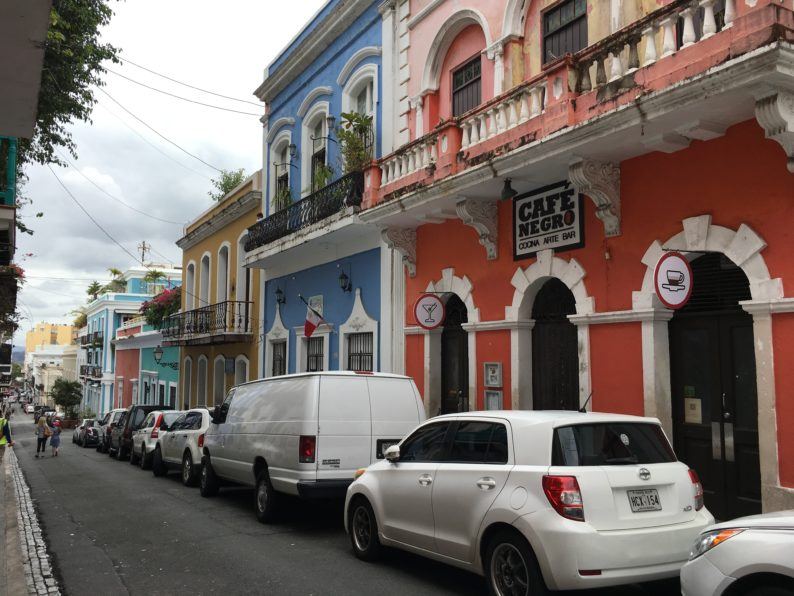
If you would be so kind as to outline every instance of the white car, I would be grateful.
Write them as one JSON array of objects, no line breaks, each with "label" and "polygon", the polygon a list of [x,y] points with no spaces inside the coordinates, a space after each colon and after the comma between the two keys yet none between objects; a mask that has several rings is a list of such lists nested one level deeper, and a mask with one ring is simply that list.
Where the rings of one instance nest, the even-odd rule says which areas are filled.
[{"label": "white car", "polygon": [[31,403],[29,403],[24,406],[25,413],[30,414],[34,412],[34,405]]},{"label": "white car", "polygon": [[167,432],[161,434],[157,441],[153,452],[152,471],[155,476],[162,476],[166,474],[169,468],[180,468],[182,481],[185,486],[194,486],[200,476],[202,452],[205,434],[210,424],[210,418],[209,411],[205,408],[197,408],[180,413],[179,417],[169,425]]},{"label": "white car", "polygon": [[386,450],[386,459],[356,473],[358,479],[348,488],[344,521],[356,556],[367,561],[377,557],[382,545],[397,547],[485,575],[492,594],[533,594],[544,589],[583,589],[677,577],[688,556],[693,539],[715,519],[703,506],[703,490],[696,474],[677,459],[657,419],[607,414],[551,411],[487,411],[436,417],[424,423],[399,444]]},{"label": "white car", "polygon": [[744,517],[710,527],[703,531],[697,539],[692,550],[689,562],[681,569],[682,595],[687,596],[714,595],[781,596],[794,594],[794,510]]},{"label": "white car", "polygon": [[171,424],[175,422],[182,412],[176,411],[158,411],[149,412],[141,428],[133,432],[132,437],[132,446],[130,454],[130,461],[131,465],[139,465],[143,469],[149,469],[152,464],[152,456],[159,438]]}]

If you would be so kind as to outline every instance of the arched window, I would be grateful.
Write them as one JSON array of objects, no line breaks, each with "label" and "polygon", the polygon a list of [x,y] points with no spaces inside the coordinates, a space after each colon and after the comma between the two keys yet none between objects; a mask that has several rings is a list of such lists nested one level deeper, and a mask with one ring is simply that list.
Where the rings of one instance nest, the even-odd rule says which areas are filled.
[{"label": "arched window", "polygon": [[228,296],[229,290],[228,286],[229,274],[229,244],[225,244],[218,250],[218,257],[216,291],[216,303],[224,302],[228,300]]},{"label": "arched window", "polygon": [[196,406],[207,406],[207,356],[201,355],[198,360],[197,381],[197,395]]},{"label": "arched window", "polygon": [[291,162],[293,154],[292,137],[291,132],[285,131],[278,135],[271,145],[271,172],[269,185],[271,213],[284,209],[292,203],[290,179],[292,166]]},{"label": "arched window", "polygon": [[[192,360],[190,357],[186,357],[183,362],[182,378],[183,388],[182,392],[183,398],[183,408],[186,409],[190,408],[191,402],[191,392],[192,370]],[[173,407],[178,407],[175,403]]]},{"label": "arched window", "polygon": [[366,64],[355,71],[348,79],[343,90],[342,101],[342,113],[353,112],[373,118],[370,134],[366,142],[372,152],[374,145],[374,137],[377,126],[378,82],[378,66],[374,64]]},{"label": "arched window", "polygon": [[186,270],[185,287],[185,310],[189,310],[195,308],[196,293],[195,282],[195,263],[191,261],[188,265]]},{"label": "arched window", "polygon": [[199,306],[205,306],[209,304],[209,298],[210,264],[211,258],[209,254],[206,254],[202,256],[200,267],[199,286]]},{"label": "arched window", "polygon": [[221,355],[216,357],[213,368],[213,399],[214,405],[218,405],[223,402],[225,395],[225,357]]},{"label": "arched window", "polygon": [[236,281],[235,300],[246,302],[251,300],[250,295],[251,280],[252,270],[244,266],[244,262],[246,253],[245,248],[245,244],[247,233],[246,231],[238,238],[237,245],[237,262]]},{"label": "arched window", "polygon": [[248,358],[243,355],[238,355],[235,361],[235,379],[234,384],[237,385],[245,383],[249,380],[249,371],[248,373],[249,363]]},{"label": "arched window", "polygon": [[307,195],[327,185],[330,181],[330,175],[328,167],[327,141],[328,131],[327,118],[329,114],[329,102],[317,102],[307,113],[303,120],[302,133],[302,172],[301,176],[302,184],[302,195]]}]

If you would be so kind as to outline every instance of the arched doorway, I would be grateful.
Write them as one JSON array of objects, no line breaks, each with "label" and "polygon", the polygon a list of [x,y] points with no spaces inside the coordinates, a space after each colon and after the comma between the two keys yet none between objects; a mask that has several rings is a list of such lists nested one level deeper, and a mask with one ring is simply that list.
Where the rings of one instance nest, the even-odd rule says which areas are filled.
[{"label": "arched doorway", "polygon": [[447,294],[445,319],[441,339],[441,362],[442,366],[441,383],[442,394],[441,405],[441,414],[454,413],[468,410],[468,370],[469,366],[468,343],[468,332],[461,326],[469,321],[467,307],[457,294],[452,293]]},{"label": "arched doorway", "polygon": [[533,409],[575,410],[579,408],[579,366],[577,329],[567,316],[576,313],[576,300],[570,289],[559,278],[550,278],[543,285],[535,297],[532,312],[532,318],[535,322],[532,331],[532,381]]},{"label": "arched doorway", "polygon": [[686,306],[675,313],[669,324],[674,445],[679,458],[698,472],[704,487],[706,505],[717,519],[727,519],[761,512],[761,486],[758,435],[758,415],[753,324],[753,318],[741,308],[739,302],[751,299],[750,285],[745,273],[721,253],[707,253],[692,261],[693,277],[693,293]]}]

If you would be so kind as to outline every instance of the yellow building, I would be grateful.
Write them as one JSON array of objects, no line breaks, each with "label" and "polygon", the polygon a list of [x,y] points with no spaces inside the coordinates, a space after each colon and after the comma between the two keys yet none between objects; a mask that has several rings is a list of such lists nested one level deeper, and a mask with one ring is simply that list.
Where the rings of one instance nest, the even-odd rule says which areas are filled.
[{"label": "yellow building", "polygon": [[34,352],[36,346],[47,345],[68,345],[72,343],[73,326],[69,324],[54,324],[43,322],[36,324],[34,328],[27,332],[25,344],[26,353]]},{"label": "yellow building", "polygon": [[180,383],[183,406],[211,406],[221,403],[228,389],[237,384],[259,377],[260,349],[260,272],[243,267],[247,229],[256,222],[262,199],[260,170],[227,194],[224,198],[187,225],[184,236],[176,242],[183,252],[182,310],[171,318],[163,330],[163,344],[170,346],[180,346]]}]

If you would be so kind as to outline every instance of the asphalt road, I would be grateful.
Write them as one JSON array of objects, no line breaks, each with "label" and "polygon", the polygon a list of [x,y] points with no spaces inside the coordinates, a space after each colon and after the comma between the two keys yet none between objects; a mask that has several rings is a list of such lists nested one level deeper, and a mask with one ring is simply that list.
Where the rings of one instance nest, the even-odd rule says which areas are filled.
[{"label": "asphalt road", "polygon": [[[372,565],[358,561],[352,554],[341,520],[342,503],[312,504],[289,502],[282,523],[268,526],[257,523],[253,508],[253,490],[225,487],[217,498],[203,499],[197,489],[183,487],[176,472],[157,479],[152,473],[71,444],[71,431],[64,431],[60,456],[42,459],[34,459],[33,425],[18,414],[12,428],[17,445],[15,451],[35,500],[61,586],[65,594],[277,594],[440,594],[473,595],[486,593],[484,581],[478,576],[399,551],[389,551],[383,560]],[[622,596],[681,594],[677,582],[662,583],[585,593]]]}]

